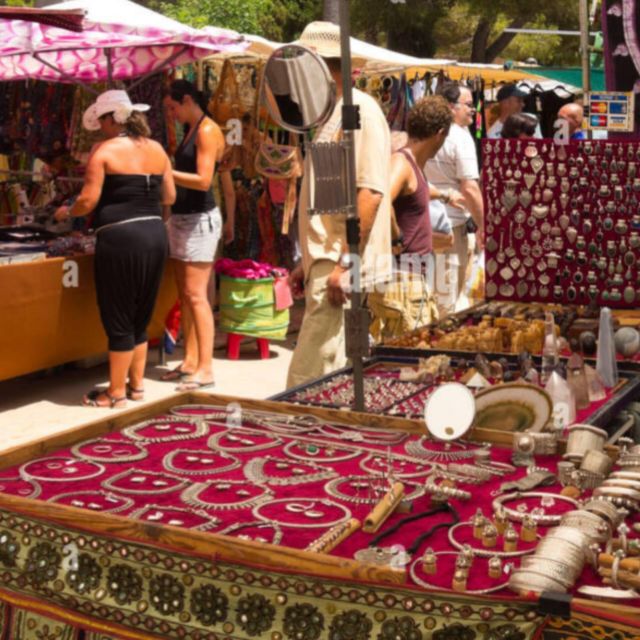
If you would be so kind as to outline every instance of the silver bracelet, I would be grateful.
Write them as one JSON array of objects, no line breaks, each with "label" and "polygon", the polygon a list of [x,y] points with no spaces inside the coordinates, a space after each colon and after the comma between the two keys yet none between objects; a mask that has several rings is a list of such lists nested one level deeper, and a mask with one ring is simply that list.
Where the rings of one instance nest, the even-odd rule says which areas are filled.
[{"label": "silver bracelet", "polygon": [[[416,565],[423,560],[422,558],[418,558],[410,565],[409,570],[410,576],[417,585],[429,590],[436,590],[450,592],[454,590],[434,585],[429,583],[425,580],[417,576],[416,571]],[[476,590],[471,590],[465,589],[464,593],[472,595],[478,595],[489,594],[500,590],[506,588],[508,584],[508,580],[505,582],[486,589]],[[450,552],[442,551],[435,553],[442,555],[448,553],[454,553],[458,555],[456,552]]]},{"label": "silver bracelet", "polygon": [[[470,548],[476,556],[485,558],[494,556],[501,557],[519,557],[534,553],[536,549],[535,547],[528,549],[510,552],[504,551],[498,551],[494,549],[480,549],[473,547]],[[459,527],[466,526],[473,526],[472,521],[466,521],[455,524],[448,529],[448,538],[449,542],[455,549],[462,550],[466,547],[469,547],[468,543],[462,544],[455,539],[455,532]],[[537,534],[537,539],[541,540],[541,535]]]},{"label": "silver bracelet", "polygon": [[[511,521],[522,522],[527,513],[510,508],[504,505],[505,502],[521,499],[534,498],[543,498],[552,495],[555,499],[566,502],[577,508],[579,504],[575,499],[559,494],[552,494],[541,492],[516,492],[499,496],[494,499],[492,505],[494,512],[503,509]],[[557,525],[564,514],[528,513],[536,523],[543,526]]]}]

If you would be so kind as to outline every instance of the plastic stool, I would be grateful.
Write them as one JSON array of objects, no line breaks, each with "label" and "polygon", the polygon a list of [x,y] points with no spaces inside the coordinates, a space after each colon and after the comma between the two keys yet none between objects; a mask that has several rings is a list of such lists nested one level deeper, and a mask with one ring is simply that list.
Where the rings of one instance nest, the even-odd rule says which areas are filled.
[{"label": "plastic stool", "polygon": [[[239,359],[240,345],[244,337],[248,337],[241,334],[229,333],[227,337],[227,359],[235,360]],[[261,359],[267,359],[270,357],[269,344],[269,340],[265,338],[256,338],[257,343]]]}]

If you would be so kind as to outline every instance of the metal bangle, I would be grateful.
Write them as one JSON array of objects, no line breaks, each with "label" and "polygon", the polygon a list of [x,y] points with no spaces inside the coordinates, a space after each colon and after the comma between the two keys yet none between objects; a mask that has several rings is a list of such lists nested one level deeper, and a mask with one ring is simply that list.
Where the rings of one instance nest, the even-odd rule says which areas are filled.
[{"label": "metal bangle", "polygon": [[621,560],[624,554],[618,551],[614,555],[614,557],[611,569],[611,578],[612,586],[617,589],[621,588],[618,581],[618,574]]},{"label": "metal bangle", "polygon": [[615,505],[605,499],[593,498],[586,502],[582,509],[598,516],[606,522],[614,529],[621,524],[624,519],[623,514],[619,512]]},{"label": "metal bangle", "polygon": [[505,475],[509,473],[514,473],[517,469],[512,465],[508,463],[488,460],[489,461],[478,461],[477,465],[490,471],[496,474],[501,475]]},{"label": "metal bangle", "polygon": [[[528,549],[510,552],[502,551],[498,551],[494,549],[479,549],[471,546],[474,555],[485,558],[494,556],[503,557],[519,557],[533,553],[534,553],[536,547]],[[455,532],[457,528],[464,526],[473,526],[472,521],[465,521],[452,525],[448,530],[448,539],[451,546],[461,551],[465,546],[469,547],[468,543],[462,544],[455,539]],[[537,539],[541,540],[541,535],[537,533]]]},{"label": "metal bangle", "polygon": [[[551,495],[556,499],[567,502],[577,508],[579,504],[575,499],[559,494],[551,494],[543,492],[518,492],[502,495],[495,498],[492,503],[494,514],[502,508],[510,520],[518,522],[522,522],[527,513],[521,513],[516,510],[504,506],[505,502],[519,499],[536,498],[542,498]],[[563,514],[549,514],[533,515],[529,514],[534,520],[538,524],[545,526],[555,525],[558,524]]]},{"label": "metal bangle", "polygon": [[521,568],[527,570],[538,570],[549,576],[554,580],[563,584],[566,588],[570,588],[575,582],[583,568],[570,565],[535,555],[523,558],[521,562]]},{"label": "metal bangle", "polygon": [[[416,575],[416,565],[421,562],[423,558],[418,558],[410,565],[409,570],[410,576],[417,585],[429,590],[436,590],[440,591],[453,592],[453,590],[439,586],[433,585]],[[508,587],[509,579],[505,582],[486,589],[476,590],[465,590],[464,593],[472,595],[480,595],[493,593]],[[437,552],[441,554],[448,553],[456,553],[454,552]]]},{"label": "metal bangle", "polygon": [[[508,587],[513,590],[521,594],[530,592],[539,593],[549,590],[564,592],[567,591],[563,584],[545,574],[538,571],[527,568],[525,569],[516,569],[512,574],[508,582]],[[538,586],[535,585],[535,580],[532,580],[532,577],[538,578]],[[523,583],[521,587],[518,583]]]}]

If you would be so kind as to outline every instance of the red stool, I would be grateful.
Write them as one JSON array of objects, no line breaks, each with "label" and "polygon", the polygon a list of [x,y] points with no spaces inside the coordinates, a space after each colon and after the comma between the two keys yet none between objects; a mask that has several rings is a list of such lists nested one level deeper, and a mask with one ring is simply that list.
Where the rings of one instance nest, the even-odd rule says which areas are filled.
[{"label": "red stool", "polygon": [[[229,333],[227,336],[227,359],[235,360],[239,359],[240,345],[244,337],[248,337],[241,334]],[[269,340],[264,338],[256,338],[257,343],[261,359],[268,359],[270,354],[269,349]]]}]

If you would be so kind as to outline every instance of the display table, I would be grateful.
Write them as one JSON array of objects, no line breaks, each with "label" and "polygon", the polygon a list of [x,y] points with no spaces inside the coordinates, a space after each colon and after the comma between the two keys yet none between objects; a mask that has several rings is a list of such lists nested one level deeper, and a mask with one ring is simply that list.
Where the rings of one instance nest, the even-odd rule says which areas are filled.
[{"label": "display table", "polygon": [[[0,290],[2,294],[0,317],[0,381],[92,356],[107,352],[107,341],[100,319],[96,299],[93,271],[93,256],[82,255],[72,258],[53,258],[38,262],[0,266]],[[171,268],[168,264],[163,280],[149,330],[149,337],[154,338],[163,336],[165,315],[178,297]]]},{"label": "display table", "polygon": [[[365,490],[347,486],[354,468],[377,477],[388,459],[411,491],[429,474],[430,458],[416,459],[416,442],[429,449],[440,445],[423,441],[423,425],[415,421],[219,396],[186,393],[5,453],[0,479],[0,599],[7,638],[77,639],[84,630],[89,640],[136,638],[315,640],[326,638],[345,640],[438,640],[469,639],[532,640],[536,638],[640,638],[640,609],[573,598],[570,607],[552,615],[536,600],[524,600],[502,587],[492,596],[448,592],[450,557],[445,557],[438,576],[425,577],[419,564],[422,547],[411,557],[411,569],[354,559],[354,553],[370,544],[372,536],[359,530],[329,553],[308,550],[308,545],[326,532],[329,520],[364,519],[372,505]],[[463,521],[490,504],[495,482],[474,490],[474,501],[450,500]],[[439,515],[408,527],[384,543],[405,545],[439,521]],[[429,495],[418,492],[412,499],[416,515],[430,508]],[[448,545],[446,529],[424,543],[440,551]],[[496,446],[489,451],[494,462],[507,459],[509,452]],[[479,559],[474,578],[478,587],[488,581]],[[437,584],[436,590],[423,587],[414,577]],[[407,514],[393,513],[387,524],[396,523]],[[463,450],[483,448],[480,443],[464,443]],[[599,578],[586,571],[585,582],[592,583]],[[335,494],[354,493],[345,500]],[[540,462],[555,464],[549,456]]]}]

